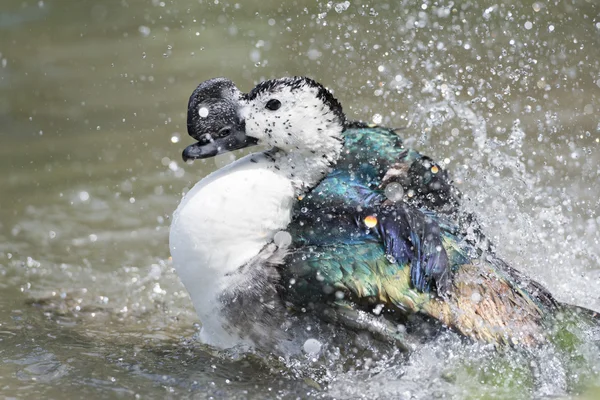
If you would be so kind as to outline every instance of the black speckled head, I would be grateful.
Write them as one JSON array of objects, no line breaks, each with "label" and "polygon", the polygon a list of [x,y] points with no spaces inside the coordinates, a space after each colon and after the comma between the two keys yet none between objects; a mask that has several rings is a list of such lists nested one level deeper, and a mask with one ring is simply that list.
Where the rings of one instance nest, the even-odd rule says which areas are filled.
[{"label": "black speckled head", "polygon": [[183,151],[183,160],[188,160],[212,157],[221,153],[238,149],[256,144],[256,140],[245,136],[244,123],[239,117],[240,99],[240,92],[233,82],[225,78],[214,78],[203,82],[196,88],[190,97],[188,104],[187,123],[188,134],[199,142],[189,146]]},{"label": "black speckled head", "polygon": [[316,97],[324,103],[333,113],[339,120],[339,122],[344,126],[346,118],[341,104],[333,95],[330,91],[321,84],[310,78],[299,76],[295,76],[295,77],[283,78],[264,81],[260,83],[247,94],[243,96],[246,100],[251,101],[257,98],[262,93],[276,91],[278,87],[287,87],[293,92],[294,90],[298,90],[304,87],[313,87],[316,91]]}]

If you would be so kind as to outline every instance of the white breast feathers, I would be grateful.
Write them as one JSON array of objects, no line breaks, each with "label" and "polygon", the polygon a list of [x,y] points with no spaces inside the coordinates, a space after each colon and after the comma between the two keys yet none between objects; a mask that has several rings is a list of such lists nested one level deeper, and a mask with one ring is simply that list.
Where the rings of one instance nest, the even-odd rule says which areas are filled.
[{"label": "white breast feathers", "polygon": [[259,253],[262,248],[273,239],[274,234],[286,228],[290,221],[294,197],[294,190],[291,181],[266,164],[264,156],[255,154],[243,158],[201,180],[185,197],[174,214],[170,235],[170,247],[174,265],[191,297],[203,325],[202,338],[205,342],[222,347],[230,347],[237,340],[222,330],[222,322],[218,313],[218,296],[228,285],[228,276]]}]

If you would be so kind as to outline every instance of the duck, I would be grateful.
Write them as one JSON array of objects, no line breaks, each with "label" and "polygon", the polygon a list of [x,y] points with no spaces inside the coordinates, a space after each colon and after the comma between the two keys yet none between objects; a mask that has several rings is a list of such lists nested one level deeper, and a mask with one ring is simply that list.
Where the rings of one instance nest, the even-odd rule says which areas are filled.
[{"label": "duck", "polygon": [[227,78],[214,78],[201,83],[189,98],[187,131],[197,142],[185,148],[182,155],[185,161],[207,158],[260,144],[265,150],[253,152],[201,179],[184,197],[173,215],[169,240],[173,264],[191,298],[202,325],[200,340],[221,349],[243,345],[275,352],[304,351],[313,326],[323,326],[322,335],[350,332],[366,333],[408,353],[422,342],[423,326],[452,331],[469,340],[499,347],[531,347],[558,342],[559,333],[574,326],[598,327],[599,313],[558,302],[546,288],[513,268],[499,258],[477,222],[477,217],[461,209],[461,196],[443,165],[405,145],[399,130],[347,119],[341,104],[325,86],[307,77],[288,77],[263,81],[244,94]]}]

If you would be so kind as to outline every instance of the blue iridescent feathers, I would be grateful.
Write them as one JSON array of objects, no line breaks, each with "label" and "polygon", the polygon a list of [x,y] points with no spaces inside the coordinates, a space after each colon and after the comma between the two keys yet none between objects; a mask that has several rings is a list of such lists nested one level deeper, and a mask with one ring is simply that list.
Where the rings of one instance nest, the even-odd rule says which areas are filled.
[{"label": "blue iridescent feathers", "polygon": [[[444,204],[457,203],[456,194],[451,192],[451,186],[440,167],[429,162],[428,170],[419,174],[414,173],[415,165],[422,167],[423,156],[414,151],[405,149],[399,136],[387,129],[359,125],[344,130],[344,150],[333,171],[318,185],[299,201],[295,210],[295,221],[290,228],[298,246],[325,246],[340,243],[378,243],[385,251],[385,256],[400,268],[410,267],[412,285],[419,291],[429,292],[435,289],[442,295],[450,289],[451,267],[446,250],[443,245],[444,237],[452,237],[453,233],[447,229],[443,232],[438,221],[442,218],[422,207],[426,204],[433,204],[444,196]],[[385,196],[385,187],[392,181],[402,185],[408,194],[407,201],[392,201]],[[431,183],[434,179],[441,181],[435,188]],[[396,174],[390,174],[390,168],[395,168]]]}]

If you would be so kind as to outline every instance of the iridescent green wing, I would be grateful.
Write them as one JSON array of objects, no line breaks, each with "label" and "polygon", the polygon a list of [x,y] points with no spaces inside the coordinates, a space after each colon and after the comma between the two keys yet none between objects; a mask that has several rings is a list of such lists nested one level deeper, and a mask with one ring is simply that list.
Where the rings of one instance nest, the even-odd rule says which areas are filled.
[{"label": "iridescent green wing", "polygon": [[[288,256],[283,278],[286,286],[286,299],[297,306],[306,308],[321,307],[327,303],[334,308],[340,299],[354,304],[356,308],[381,315],[388,320],[403,322],[408,315],[417,314],[430,317],[468,337],[495,344],[524,345],[534,345],[545,341],[545,320],[549,313],[507,277],[502,275],[492,263],[479,261],[476,265],[473,261],[457,264],[449,296],[441,298],[433,294],[417,291],[411,283],[410,266],[389,258],[380,244],[376,242],[362,242],[303,247],[295,250]],[[450,237],[444,237],[444,247],[448,253],[461,252],[460,245]],[[464,261],[460,256],[452,259]]]},{"label": "iridescent green wing", "polygon": [[326,179],[320,186],[320,189],[299,202],[303,205],[289,227],[294,241],[294,247],[323,246],[372,242],[377,244],[388,258],[396,260],[399,265],[409,265],[412,287],[425,292],[435,291],[442,295],[448,292],[451,279],[451,261],[465,256],[457,249],[452,248],[449,254],[443,244],[444,237],[453,237],[452,226],[432,213],[414,207],[403,202],[386,204],[384,198],[352,180],[344,174],[340,173]]},{"label": "iridescent green wing", "polygon": [[447,254],[441,243],[440,228],[437,216],[425,209],[421,210],[411,201],[401,201],[394,203],[386,199],[382,185],[387,172],[384,167],[399,162],[412,166],[424,157],[413,151],[403,148],[401,139],[389,129],[364,127],[345,130],[345,144],[342,155],[335,168],[321,183],[298,202],[290,229],[297,246],[331,243],[347,243],[363,241],[374,241],[380,243],[388,256],[397,259],[401,264],[410,263],[412,285],[420,291],[430,291],[435,287],[439,293],[445,293],[449,287],[450,273]]},{"label": "iridescent green wing", "polygon": [[[390,131],[379,128],[362,127],[346,130],[346,150],[333,172],[299,202],[289,228],[294,240],[283,275],[288,300],[297,305],[334,304],[341,297],[367,309],[378,303],[392,314],[420,313],[434,318],[468,336],[494,342],[501,342],[513,337],[510,327],[517,327],[521,341],[532,343],[537,341],[542,313],[539,305],[493,262],[482,261],[483,265],[473,265],[479,252],[459,238],[457,227],[430,210],[416,207],[414,203],[403,201],[392,203],[385,198],[382,186],[385,182],[386,168],[393,159],[412,165],[423,158],[418,153],[402,148],[402,141]],[[443,299],[431,293],[431,275],[439,267],[455,274],[448,281],[450,295]]]}]

